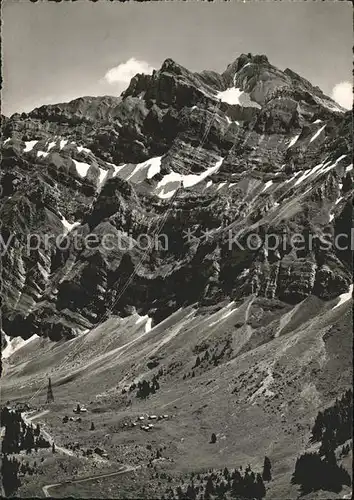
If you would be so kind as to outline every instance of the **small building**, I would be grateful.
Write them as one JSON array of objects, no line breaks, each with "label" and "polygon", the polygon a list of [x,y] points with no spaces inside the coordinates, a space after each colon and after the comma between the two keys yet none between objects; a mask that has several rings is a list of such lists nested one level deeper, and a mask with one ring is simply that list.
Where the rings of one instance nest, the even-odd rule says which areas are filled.
[{"label": "small building", "polygon": [[95,453],[100,456],[103,457],[103,456],[107,456],[107,454],[106,450],[105,450],[101,448],[97,447],[94,449],[94,453]]},{"label": "small building", "polygon": [[81,407],[80,403],[77,403],[76,409],[75,407],[73,410],[73,412],[78,414],[87,412],[87,409],[85,407]]}]

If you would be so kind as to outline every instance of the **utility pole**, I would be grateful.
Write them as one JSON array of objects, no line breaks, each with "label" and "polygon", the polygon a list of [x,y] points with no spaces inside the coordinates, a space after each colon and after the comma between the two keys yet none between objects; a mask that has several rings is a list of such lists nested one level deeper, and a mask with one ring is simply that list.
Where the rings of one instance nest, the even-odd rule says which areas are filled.
[{"label": "utility pole", "polygon": [[46,402],[47,404],[53,402],[54,400],[53,392],[52,389],[50,376],[48,380],[47,398]]}]

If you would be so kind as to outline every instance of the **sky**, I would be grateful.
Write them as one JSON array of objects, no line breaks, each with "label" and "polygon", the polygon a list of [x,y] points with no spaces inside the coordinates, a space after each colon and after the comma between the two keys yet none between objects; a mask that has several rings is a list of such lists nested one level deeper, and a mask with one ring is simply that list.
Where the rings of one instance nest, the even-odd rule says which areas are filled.
[{"label": "sky", "polygon": [[131,77],[138,72],[151,72],[153,68],[159,68],[166,58],[171,58],[192,71],[207,69],[223,72],[228,64],[236,59],[241,53],[266,54],[270,62],[282,70],[288,66],[346,107],[351,107],[352,85],[352,9],[350,2],[319,1],[306,2],[302,1],[263,2],[217,1],[213,3],[192,1],[148,2],[112,2],[101,0],[95,3],[85,0],[55,3],[44,0],[33,3],[28,0],[3,0],[2,12],[3,62],[4,87],[2,93],[2,113],[9,116],[15,112],[28,111],[43,104],[63,102],[85,95],[119,95],[127,86]]}]

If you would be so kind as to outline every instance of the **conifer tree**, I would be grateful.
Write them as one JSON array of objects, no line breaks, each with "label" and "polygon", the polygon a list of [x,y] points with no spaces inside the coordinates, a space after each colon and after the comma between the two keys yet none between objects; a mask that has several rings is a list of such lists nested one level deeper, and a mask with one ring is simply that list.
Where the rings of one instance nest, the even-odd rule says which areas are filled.
[{"label": "conifer tree", "polygon": [[205,488],[205,498],[208,499],[209,499],[212,494],[214,494],[215,490],[212,478],[211,476],[208,476],[208,479]]},{"label": "conifer tree", "polygon": [[35,446],[34,436],[34,432],[32,426],[27,426],[27,428],[24,440],[24,446],[26,450],[27,453],[30,453],[31,451]]},{"label": "conifer tree", "polygon": [[21,483],[18,477],[18,474],[20,465],[18,461],[14,458],[9,460],[8,455],[4,454],[2,460],[1,471],[2,483],[5,494],[7,497],[14,496],[17,490]]},{"label": "conifer tree", "polygon": [[193,483],[190,485],[188,485],[186,492],[186,498],[187,498],[191,500],[195,500],[197,495],[196,496],[196,492]]},{"label": "conifer tree", "polygon": [[271,474],[271,464],[270,459],[266,456],[265,455],[264,462],[262,476],[262,477],[264,481],[270,481],[272,477]]},{"label": "conifer tree", "polygon": [[256,485],[255,498],[260,499],[266,496],[266,491],[264,483],[260,474],[257,474],[256,481]]},{"label": "conifer tree", "polygon": [[54,401],[54,398],[51,383],[51,378],[49,378],[48,381],[47,396],[46,403],[50,403]]}]

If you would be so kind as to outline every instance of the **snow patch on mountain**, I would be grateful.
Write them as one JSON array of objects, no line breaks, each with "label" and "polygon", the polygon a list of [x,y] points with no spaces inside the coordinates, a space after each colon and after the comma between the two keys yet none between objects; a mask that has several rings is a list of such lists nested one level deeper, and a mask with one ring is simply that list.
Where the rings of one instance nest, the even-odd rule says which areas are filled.
[{"label": "snow patch on mountain", "polygon": [[287,147],[287,149],[288,149],[294,145],[296,143],[300,136],[300,134],[298,134],[294,136],[290,141]]},{"label": "snow patch on mountain", "polygon": [[40,156],[47,157],[49,153],[47,152],[42,151],[38,151],[37,153],[37,157],[42,157]]},{"label": "snow patch on mountain", "polygon": [[301,183],[306,179],[311,176],[317,173],[321,173],[323,169],[324,165],[323,163],[317,165],[311,169],[308,169],[303,172],[300,178],[298,178],[294,185],[295,186],[299,185]]},{"label": "snow patch on mountain", "polygon": [[329,161],[329,164],[325,163],[321,163],[312,168],[313,169],[308,169],[304,171],[299,171],[293,174],[290,179],[285,180],[285,183],[289,183],[295,180],[294,187],[300,185],[302,182],[311,177],[320,175],[327,172],[335,167],[339,161],[347,155],[342,155],[342,157],[339,157],[332,165]]},{"label": "snow patch on mountain", "polygon": [[226,115],[226,120],[229,125],[234,124],[238,125],[239,127],[239,122],[237,121],[233,121],[227,116]]},{"label": "snow patch on mountain", "polygon": [[299,172],[294,173],[290,179],[285,180],[285,183],[289,183],[293,181],[300,173],[301,175],[301,171],[297,171]]},{"label": "snow patch on mountain", "polygon": [[221,309],[209,317],[215,320],[208,324],[209,328],[228,318],[232,313],[238,309],[238,307],[234,307],[236,302],[232,301],[231,302]]},{"label": "snow patch on mountain", "polygon": [[340,157],[336,159],[335,164],[336,166],[337,164],[338,163],[348,156],[349,155],[341,155]]},{"label": "snow patch on mountain", "polygon": [[147,179],[151,179],[152,178],[160,172],[161,168],[161,161],[162,157],[160,156],[161,157],[156,157],[152,158],[141,164],[144,167],[148,167],[147,175]]},{"label": "snow patch on mountain", "polygon": [[218,184],[217,191],[219,190],[227,184],[226,182],[222,182]]},{"label": "snow patch on mountain", "polygon": [[350,285],[349,291],[340,295],[339,296],[339,302],[331,309],[333,310],[339,307],[349,300],[352,299],[353,289],[353,285],[354,284]]},{"label": "snow patch on mountain", "polygon": [[36,339],[41,338],[36,334],[32,335],[29,339],[25,340],[21,337],[17,337],[13,338],[10,337],[5,334],[5,338],[7,342],[6,348],[2,350],[2,359],[7,359],[11,356],[17,351],[29,343]]},{"label": "snow patch on mountain", "polygon": [[106,164],[113,168],[113,173],[112,177],[115,177],[119,172],[120,171],[127,165],[125,164],[118,166],[112,163],[106,162]]},{"label": "snow patch on mountain", "polygon": [[261,192],[263,192],[267,190],[273,183],[273,181],[271,180],[269,181],[267,181]]},{"label": "snow patch on mountain", "polygon": [[310,140],[310,143],[312,143],[320,134],[324,129],[326,126],[327,125],[323,125],[313,136]]},{"label": "snow patch on mountain", "polygon": [[152,328],[152,318],[148,317],[146,322],[145,325],[145,333],[148,333]]},{"label": "snow patch on mountain", "polygon": [[346,110],[338,106],[334,103],[330,103],[330,102],[324,99],[319,98],[316,96],[314,96],[315,101],[317,102],[331,111],[339,112],[344,113]]},{"label": "snow patch on mountain", "polygon": [[93,152],[89,149],[82,146],[77,146],[77,151],[80,153],[84,151],[84,152],[88,153],[92,153]]},{"label": "snow patch on mountain", "polygon": [[308,169],[304,171],[300,178],[297,179],[294,185],[295,186],[299,185],[301,183],[310,175],[311,169]]},{"label": "snow patch on mountain", "polygon": [[76,160],[73,159],[72,161],[74,162],[77,172],[82,178],[86,177],[88,171],[90,167],[90,165],[84,162],[80,162]]},{"label": "snow patch on mountain", "polygon": [[231,87],[223,91],[219,91],[216,96],[219,99],[223,102],[225,102],[231,105],[239,105],[243,107],[256,107],[260,109],[261,107],[260,105],[251,99],[249,94],[236,87]]},{"label": "snow patch on mountain", "polygon": [[161,198],[166,199],[171,198],[178,188],[183,186],[185,188],[191,187],[197,184],[209,176],[217,172],[219,169],[223,161],[223,158],[220,158],[215,164],[214,166],[210,167],[203,172],[199,174],[190,174],[184,175],[173,171],[168,174],[157,184],[156,191],[157,196]]},{"label": "snow patch on mountain", "polygon": [[77,221],[73,223],[70,223],[66,218],[62,216],[61,221],[63,225],[64,229],[64,234],[66,234],[70,232],[73,228],[81,224]]},{"label": "snow patch on mountain", "polygon": [[24,152],[30,152],[38,142],[38,140],[34,140],[32,141],[26,141],[25,144]]},{"label": "snow patch on mountain", "polygon": [[151,318],[147,315],[142,316],[138,315],[138,318],[135,323],[136,325],[141,323],[145,322],[145,333],[148,333],[152,328],[152,318]]},{"label": "snow patch on mountain", "polygon": [[101,168],[99,168],[100,172],[99,177],[99,184],[101,185],[106,178],[108,174],[108,170],[105,170]]}]

